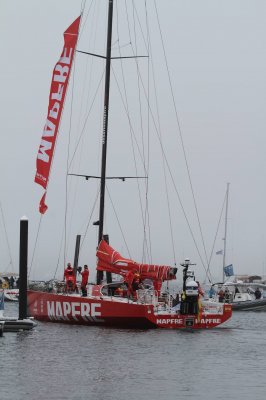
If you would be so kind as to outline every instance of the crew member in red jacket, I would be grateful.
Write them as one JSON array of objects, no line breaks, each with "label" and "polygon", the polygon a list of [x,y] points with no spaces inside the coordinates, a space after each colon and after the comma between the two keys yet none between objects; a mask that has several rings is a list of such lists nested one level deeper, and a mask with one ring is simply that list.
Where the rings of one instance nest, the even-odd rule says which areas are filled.
[{"label": "crew member in red jacket", "polygon": [[87,287],[89,275],[89,270],[87,265],[84,265],[84,269],[81,273],[82,278],[81,285],[82,296],[85,297],[87,296]]},{"label": "crew member in red jacket", "polygon": [[137,272],[128,271],[124,279],[124,281],[127,285],[127,294],[128,298],[135,300],[137,299],[137,291],[138,289],[142,289],[143,287],[140,274]]},{"label": "crew member in red jacket", "polygon": [[64,278],[66,282],[66,291],[74,291],[76,287],[76,279],[75,275],[74,270],[71,265],[71,263],[69,263],[68,262],[67,267],[64,272]]}]

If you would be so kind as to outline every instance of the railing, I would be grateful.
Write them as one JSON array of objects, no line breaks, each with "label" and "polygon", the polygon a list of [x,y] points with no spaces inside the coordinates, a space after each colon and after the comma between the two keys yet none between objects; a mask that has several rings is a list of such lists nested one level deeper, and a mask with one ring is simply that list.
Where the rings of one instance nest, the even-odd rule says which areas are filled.
[{"label": "railing", "polygon": [[158,302],[158,294],[156,290],[148,289],[141,289],[137,290],[137,303],[142,304],[149,304],[156,305]]}]

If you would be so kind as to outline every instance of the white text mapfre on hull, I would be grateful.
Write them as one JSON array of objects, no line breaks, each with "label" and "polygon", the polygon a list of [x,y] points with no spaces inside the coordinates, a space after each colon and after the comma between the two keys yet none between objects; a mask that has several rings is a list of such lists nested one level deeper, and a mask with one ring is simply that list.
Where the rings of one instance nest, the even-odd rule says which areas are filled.
[{"label": "white text mapfre on hull", "polygon": [[[180,318],[167,318],[169,319],[164,318],[162,319],[157,319],[156,322],[159,325],[167,325],[171,324],[172,325],[174,324],[178,325],[183,326],[184,322],[184,319]],[[221,319],[219,318],[205,318],[207,319],[201,318],[200,320],[200,324],[205,325],[211,325],[215,324],[217,325],[222,323]],[[194,322],[198,322],[197,320]]]},{"label": "white text mapfre on hull", "polygon": [[[71,302],[63,301],[64,302],[56,301],[47,301],[46,303],[47,315],[50,320],[59,320],[68,321],[71,319],[78,321],[80,316],[84,321],[99,322],[99,323],[104,321],[101,318],[101,304],[92,302],[90,303],[79,302],[75,301]],[[35,304],[35,309],[37,308],[37,304]],[[41,307],[43,310],[43,303]]]}]

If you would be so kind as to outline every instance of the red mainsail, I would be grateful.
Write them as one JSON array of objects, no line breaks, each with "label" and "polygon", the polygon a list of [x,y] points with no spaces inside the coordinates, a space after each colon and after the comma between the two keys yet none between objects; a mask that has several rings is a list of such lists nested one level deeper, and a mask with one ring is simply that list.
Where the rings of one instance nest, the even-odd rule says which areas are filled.
[{"label": "red mainsail", "polygon": [[[64,33],[64,46],[59,60],[56,64],[53,73],[50,91],[47,119],[44,128],[40,145],[37,156],[35,182],[41,185],[46,191],[48,183],[50,171],[59,125],[63,107],[73,59],[77,42],[80,20],[79,16],[69,27]],[[44,214],[47,208],[44,202],[46,192],[42,197],[39,208],[40,213]]]},{"label": "red mainsail", "polygon": [[126,276],[129,271],[140,274],[141,279],[150,279],[156,282],[162,282],[168,280],[176,279],[176,269],[169,266],[160,265],[140,264],[132,260],[124,258],[116,251],[103,240],[99,244],[96,256],[98,257],[97,270],[110,272],[112,273],[119,274],[124,277]]}]

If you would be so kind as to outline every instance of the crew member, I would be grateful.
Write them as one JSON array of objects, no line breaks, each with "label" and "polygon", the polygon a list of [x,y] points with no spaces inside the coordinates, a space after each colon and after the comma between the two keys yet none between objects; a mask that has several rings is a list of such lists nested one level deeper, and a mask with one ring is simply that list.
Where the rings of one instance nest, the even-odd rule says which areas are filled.
[{"label": "crew member", "polygon": [[76,288],[76,279],[75,275],[74,270],[71,265],[71,263],[69,263],[68,262],[67,267],[64,272],[64,278],[66,282],[66,291],[74,291]]},{"label": "crew member", "polygon": [[128,271],[125,276],[124,281],[126,283],[127,287],[127,296],[128,298],[132,297],[132,292],[133,292],[132,288],[132,284],[134,276],[134,273],[132,271]]},{"label": "crew member", "polygon": [[256,300],[260,299],[261,297],[261,292],[257,286],[255,293],[254,292]]},{"label": "crew member", "polygon": [[133,300],[136,300],[137,296],[137,290],[141,287],[141,283],[140,274],[138,273],[134,273],[131,271],[129,271],[126,275],[124,280],[128,287],[127,294],[129,298],[133,298]]},{"label": "crew member", "polygon": [[82,278],[81,285],[82,296],[85,297],[87,296],[87,287],[89,275],[89,270],[87,265],[84,265],[84,269],[81,273]]},{"label": "crew member", "polygon": [[10,289],[13,289],[14,287],[14,283],[15,281],[13,276],[11,276],[9,280],[9,285]]},{"label": "crew member", "polygon": [[224,299],[225,303],[229,303],[230,301],[230,292],[228,288],[226,286],[224,294]]},{"label": "crew member", "polygon": [[135,273],[133,279],[132,285],[132,289],[133,299],[136,300],[137,298],[137,291],[142,288],[142,285],[140,275],[139,273]]},{"label": "crew member", "polygon": [[223,289],[220,289],[219,293],[218,291],[218,296],[219,302],[223,303],[224,301],[225,294],[224,293]]}]

